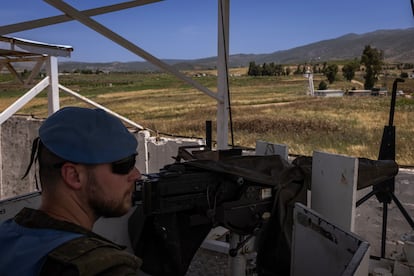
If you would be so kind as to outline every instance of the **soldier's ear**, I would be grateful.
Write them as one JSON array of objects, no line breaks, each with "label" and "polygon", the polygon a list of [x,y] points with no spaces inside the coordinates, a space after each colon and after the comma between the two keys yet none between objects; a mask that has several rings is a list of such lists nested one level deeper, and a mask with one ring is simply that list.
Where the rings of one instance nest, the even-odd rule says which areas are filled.
[{"label": "soldier's ear", "polygon": [[83,173],[80,165],[68,162],[66,162],[62,165],[61,170],[61,174],[62,178],[67,185],[72,189],[77,190],[81,189],[82,185],[81,178],[80,174]]}]

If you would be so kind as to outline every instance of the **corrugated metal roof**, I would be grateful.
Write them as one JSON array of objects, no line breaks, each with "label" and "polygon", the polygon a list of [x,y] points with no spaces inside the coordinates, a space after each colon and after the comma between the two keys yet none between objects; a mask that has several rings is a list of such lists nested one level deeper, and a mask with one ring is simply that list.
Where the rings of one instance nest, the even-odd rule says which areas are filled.
[{"label": "corrugated metal roof", "polygon": [[50,44],[34,41],[18,38],[12,37],[0,36],[0,58],[7,59],[19,58],[24,57],[46,56],[70,57],[71,53],[74,49],[70,46],[64,45],[58,45]]}]

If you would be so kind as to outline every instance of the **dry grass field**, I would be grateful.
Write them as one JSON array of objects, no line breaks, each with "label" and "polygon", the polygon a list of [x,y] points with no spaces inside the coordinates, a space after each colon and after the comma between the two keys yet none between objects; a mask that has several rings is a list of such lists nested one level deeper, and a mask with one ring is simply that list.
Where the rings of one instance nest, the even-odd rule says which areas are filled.
[{"label": "dry grass field", "polygon": [[[302,75],[283,77],[246,77],[246,68],[231,69],[229,82],[234,146],[254,147],[256,139],[289,145],[290,154],[311,155],[313,150],[321,150],[329,152],[373,159],[377,158],[384,126],[388,124],[391,97],[391,93],[386,96],[348,96],[333,98],[307,96],[308,82]],[[61,84],[77,92],[155,132],[174,136],[205,137],[205,120],[213,121],[213,140],[215,136],[216,104],[215,100],[167,74],[159,73],[116,73],[118,74],[63,75],[59,78]],[[397,131],[397,162],[402,165],[414,165],[414,98],[398,96],[396,104],[394,121]],[[11,79],[0,75],[0,110],[4,109],[27,90],[21,88]],[[42,117],[46,116],[46,93],[43,92],[23,108],[19,113]],[[186,72],[202,84],[215,92],[217,79],[215,71]],[[353,89],[362,89],[357,84],[344,81],[339,79],[328,88]],[[61,92],[61,106],[72,105],[85,105],[78,100]],[[407,80],[399,85],[399,89],[404,90],[408,96],[414,92],[414,80]],[[390,76],[386,79],[381,80],[381,84],[391,92],[394,77]],[[315,88],[325,76],[315,76]],[[198,73],[198,77],[193,76]]]}]

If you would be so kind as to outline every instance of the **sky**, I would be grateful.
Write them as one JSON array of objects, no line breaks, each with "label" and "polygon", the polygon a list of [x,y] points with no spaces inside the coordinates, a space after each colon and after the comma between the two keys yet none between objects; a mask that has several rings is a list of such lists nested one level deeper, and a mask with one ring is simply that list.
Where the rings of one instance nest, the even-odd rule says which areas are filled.
[{"label": "sky", "polygon": [[[266,54],[281,50],[285,50],[324,40],[336,38],[349,33],[361,34],[382,29],[404,29],[414,27],[414,17],[411,8],[410,0],[349,0],[345,1],[325,0],[283,0],[230,0],[230,29],[229,48],[230,54]],[[145,5],[92,17],[92,18],[159,59],[195,59],[217,56],[217,22],[218,0],[165,0]],[[60,45],[71,45],[74,49],[71,58],[64,58],[63,61],[104,62],[115,62],[142,61],[143,59],[76,21],[72,21],[35,29],[3,35]],[[3,0],[0,10],[0,26],[53,16],[63,13],[42,0]],[[79,10],[94,8],[123,2],[128,0],[66,0],[65,2]]]}]

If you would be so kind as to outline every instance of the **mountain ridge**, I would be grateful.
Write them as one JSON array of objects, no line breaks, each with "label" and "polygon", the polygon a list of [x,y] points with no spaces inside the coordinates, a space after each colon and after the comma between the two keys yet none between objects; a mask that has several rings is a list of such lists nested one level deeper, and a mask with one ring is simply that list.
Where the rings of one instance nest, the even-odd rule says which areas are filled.
[{"label": "mountain ridge", "polygon": [[[342,35],[336,38],[323,40],[285,50],[281,50],[270,53],[256,54],[248,54],[242,53],[229,55],[229,67],[246,67],[253,60],[256,64],[260,64],[273,62],[277,64],[293,64],[315,62],[329,62],[343,60],[348,60],[359,58],[362,54],[364,48],[367,44],[384,52],[384,60],[389,63],[414,63],[414,27],[405,29],[379,30],[362,34],[350,33]],[[59,62],[59,70],[69,72],[76,70],[96,70],[117,72],[130,71],[162,71],[148,62],[144,61],[118,62],[105,62],[99,63],[68,61],[63,62]],[[216,68],[216,63],[217,57],[207,57],[204,58],[188,60],[172,59],[163,59],[164,62],[180,70],[195,70],[212,69]]]}]

